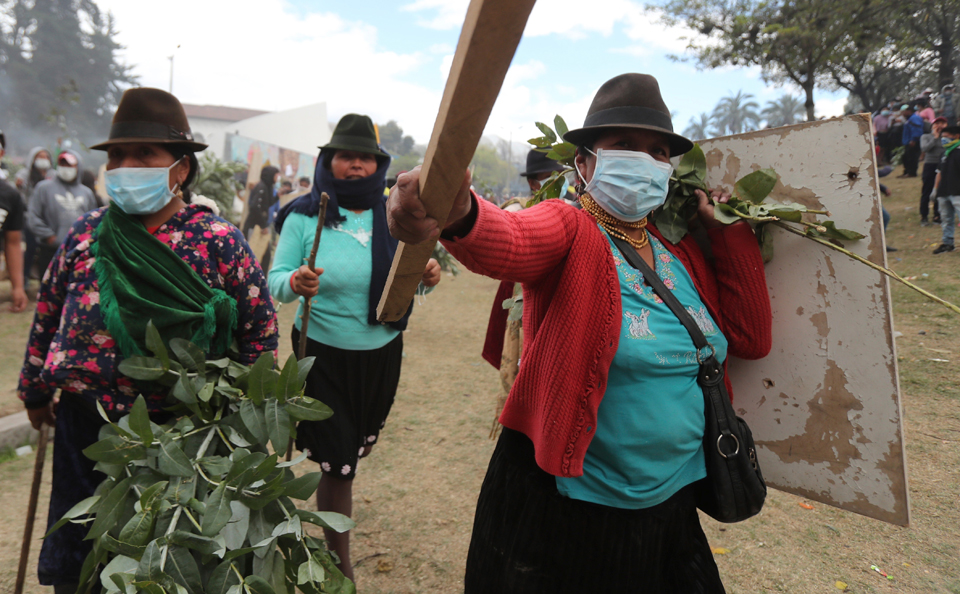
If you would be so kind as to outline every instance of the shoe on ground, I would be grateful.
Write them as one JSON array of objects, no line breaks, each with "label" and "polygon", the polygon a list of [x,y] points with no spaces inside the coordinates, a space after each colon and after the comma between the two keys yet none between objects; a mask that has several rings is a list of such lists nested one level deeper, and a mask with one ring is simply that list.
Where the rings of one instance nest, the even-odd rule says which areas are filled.
[{"label": "shoe on ground", "polygon": [[894,247],[888,246],[886,246],[886,252],[894,252],[898,251],[898,249]]},{"label": "shoe on ground", "polygon": [[930,226],[931,223],[929,222],[927,218],[922,218],[920,222],[920,224],[922,227],[926,227]]},{"label": "shoe on ground", "polygon": [[938,254],[946,252],[951,252],[955,249],[954,245],[948,244],[940,244],[933,252],[933,254]]}]

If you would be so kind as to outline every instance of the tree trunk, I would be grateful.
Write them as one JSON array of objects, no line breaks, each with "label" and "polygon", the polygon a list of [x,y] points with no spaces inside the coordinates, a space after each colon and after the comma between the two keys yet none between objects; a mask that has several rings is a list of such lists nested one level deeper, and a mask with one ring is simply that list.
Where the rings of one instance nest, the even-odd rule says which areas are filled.
[{"label": "tree trunk", "polygon": [[806,99],[805,104],[807,119],[807,121],[816,121],[815,112],[815,104],[813,95],[815,83],[814,77],[808,76],[802,85],[805,92]]},{"label": "tree trunk", "polygon": [[954,54],[955,49],[948,31],[945,28],[942,32],[942,42],[937,48],[939,56],[939,61],[938,76],[939,80],[938,91],[944,86],[954,82],[955,69]]}]

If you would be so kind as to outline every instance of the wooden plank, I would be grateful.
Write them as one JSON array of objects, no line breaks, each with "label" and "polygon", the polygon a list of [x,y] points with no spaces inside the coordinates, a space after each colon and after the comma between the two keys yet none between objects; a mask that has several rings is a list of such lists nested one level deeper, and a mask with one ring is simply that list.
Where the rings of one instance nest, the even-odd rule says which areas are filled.
[{"label": "wooden plank", "polygon": [[[464,175],[475,151],[521,37],[535,0],[472,0],[469,6],[420,176],[420,196],[428,214],[443,228]],[[400,242],[378,308],[378,320],[386,322],[399,320],[406,312],[437,242],[433,240],[414,245]]]},{"label": "wooden plank", "polygon": [[[749,423],[757,443],[760,463],[769,486],[896,525],[909,524],[909,500],[890,289],[887,277],[839,253],[774,227],[774,259],[765,267],[773,312],[773,349],[762,361],[729,360],[729,372],[735,388],[734,406]],[[769,200],[802,203],[811,208],[828,210],[839,227],[858,231],[868,236],[859,242],[845,242],[847,249],[879,265],[887,265],[870,116],[863,114],[744,134],[701,142],[708,164],[708,185],[729,188],[742,176],[758,168],[773,167],[781,177]]]}]

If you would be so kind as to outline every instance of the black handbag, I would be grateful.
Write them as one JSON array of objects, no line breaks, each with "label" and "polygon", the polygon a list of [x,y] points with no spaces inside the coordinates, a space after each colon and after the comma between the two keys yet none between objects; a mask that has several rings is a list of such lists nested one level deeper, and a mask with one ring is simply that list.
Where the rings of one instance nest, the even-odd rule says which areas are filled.
[{"label": "black handbag", "polygon": [[700,366],[697,381],[703,390],[705,402],[705,428],[703,440],[707,477],[695,484],[697,507],[716,520],[727,523],[742,521],[759,513],[765,500],[767,489],[756,456],[756,450],[752,434],[746,422],[735,414],[723,381],[724,371],[722,364],[716,359],[714,349],[692,317],[650,267],[628,243],[618,238],[612,239],[628,263],[639,271],[647,282],[678,318],[690,335],[697,350],[697,360]]}]

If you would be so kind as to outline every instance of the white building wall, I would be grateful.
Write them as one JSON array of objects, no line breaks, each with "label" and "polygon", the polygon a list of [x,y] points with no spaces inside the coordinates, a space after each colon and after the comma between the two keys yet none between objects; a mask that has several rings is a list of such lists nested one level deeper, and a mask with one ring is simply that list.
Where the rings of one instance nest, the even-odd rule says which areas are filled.
[{"label": "white building wall", "polygon": [[[318,147],[327,143],[331,135],[325,102],[279,112],[265,114],[227,125],[226,131],[304,153],[316,155]],[[223,150],[223,138],[221,137],[219,147]]]},{"label": "white building wall", "polygon": [[219,159],[223,160],[225,148],[225,140],[226,134],[232,132],[232,128],[236,128],[237,122],[231,122],[222,120],[196,117],[189,117],[190,129],[197,141],[202,142],[208,145],[206,152],[212,153]]}]

